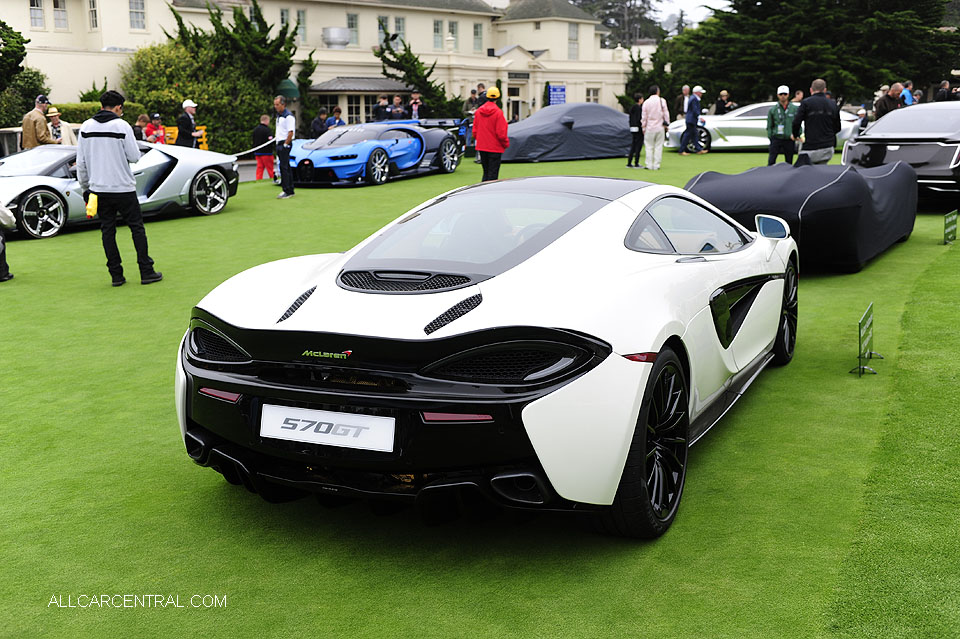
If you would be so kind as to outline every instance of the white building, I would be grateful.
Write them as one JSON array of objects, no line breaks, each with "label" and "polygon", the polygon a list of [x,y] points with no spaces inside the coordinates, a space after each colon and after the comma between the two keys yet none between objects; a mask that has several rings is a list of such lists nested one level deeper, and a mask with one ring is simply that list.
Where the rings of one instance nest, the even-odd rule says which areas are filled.
[{"label": "white building", "polygon": [[[382,77],[380,61],[371,52],[382,40],[381,24],[404,38],[427,65],[437,62],[432,78],[444,84],[449,94],[467,97],[479,81],[491,87],[500,79],[508,118],[515,112],[524,117],[541,106],[545,84],[565,87],[566,102],[591,101],[617,108],[616,94],[623,91],[629,69],[627,50],[600,48],[602,27],[596,19],[564,0],[511,0],[499,9],[481,0],[262,0],[260,4],[267,21],[276,25],[299,23],[297,60],[304,59],[312,49],[320,62],[313,76],[314,89],[328,105],[339,104],[348,119],[361,120],[376,101],[377,93],[401,90],[401,86]],[[3,19],[29,39],[25,64],[40,69],[49,77],[53,102],[73,102],[94,83],[101,87],[105,76],[110,87],[119,87],[122,65],[136,48],[166,40],[164,30],[172,34],[177,26],[169,6],[174,7],[188,23],[210,29],[205,0],[135,0],[3,0]],[[228,16],[234,6],[250,12],[250,0],[217,0]]]}]

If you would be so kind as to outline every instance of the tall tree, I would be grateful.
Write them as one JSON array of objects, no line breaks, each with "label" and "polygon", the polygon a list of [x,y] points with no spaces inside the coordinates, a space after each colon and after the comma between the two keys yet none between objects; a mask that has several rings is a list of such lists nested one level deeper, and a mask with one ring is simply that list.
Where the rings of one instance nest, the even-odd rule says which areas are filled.
[{"label": "tall tree", "polygon": [[[381,62],[383,75],[402,82],[412,88],[418,89],[421,93],[421,98],[429,113],[436,117],[460,117],[464,101],[460,97],[447,98],[444,84],[430,78],[437,63],[435,62],[428,68],[412,50],[407,42],[395,34],[389,34],[384,27],[384,42],[374,50],[374,54]],[[402,48],[398,51],[394,44],[398,39]]]},{"label": "tall tree", "polygon": [[655,0],[571,0],[573,4],[591,14],[611,31],[604,38],[604,46],[615,47],[619,44],[629,48],[637,39],[646,38],[663,39],[664,33],[657,21],[653,17]]},{"label": "tall tree", "polygon": [[717,11],[697,27],[688,29],[674,39],[673,72],[681,81],[702,84],[713,97],[722,89],[728,89],[737,102],[770,98],[780,84],[806,90],[814,78],[823,77],[834,94],[850,101],[868,99],[881,84],[909,78],[920,84],[946,75],[960,55],[960,34],[940,31],[945,6],[942,0],[796,0],[786,3],[769,0],[731,0],[729,9]]},{"label": "tall tree", "polygon": [[0,19],[0,92],[4,91],[10,84],[13,79],[22,69],[21,64],[26,54],[25,46],[30,40],[23,37],[20,33]]}]

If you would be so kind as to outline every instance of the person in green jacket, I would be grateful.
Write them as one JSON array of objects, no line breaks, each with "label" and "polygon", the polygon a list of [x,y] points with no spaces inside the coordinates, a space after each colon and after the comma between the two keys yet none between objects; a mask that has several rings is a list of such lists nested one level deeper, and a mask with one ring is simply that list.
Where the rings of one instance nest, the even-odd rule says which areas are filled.
[{"label": "person in green jacket", "polygon": [[783,154],[787,163],[792,163],[794,154],[796,150],[796,140],[792,132],[794,118],[798,110],[798,105],[789,100],[789,88],[785,85],[781,85],[778,89],[778,103],[772,106],[767,115],[767,135],[770,141],[768,161],[768,165],[774,165],[779,154]]}]

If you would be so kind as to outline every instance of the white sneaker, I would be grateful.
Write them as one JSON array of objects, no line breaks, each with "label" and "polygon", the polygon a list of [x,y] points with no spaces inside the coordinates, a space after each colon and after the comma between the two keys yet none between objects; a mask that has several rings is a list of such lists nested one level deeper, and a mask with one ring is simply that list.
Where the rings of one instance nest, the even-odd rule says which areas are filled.
[{"label": "white sneaker", "polygon": [[286,199],[292,197],[294,197],[295,193],[285,193],[283,192],[277,196],[277,199]]}]

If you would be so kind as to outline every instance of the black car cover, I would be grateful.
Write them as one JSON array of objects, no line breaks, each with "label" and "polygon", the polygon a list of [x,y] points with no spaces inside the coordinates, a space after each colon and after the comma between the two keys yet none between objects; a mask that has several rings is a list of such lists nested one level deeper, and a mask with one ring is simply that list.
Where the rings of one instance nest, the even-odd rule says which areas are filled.
[{"label": "black car cover", "polygon": [[911,233],[915,222],[917,207],[916,171],[904,162],[873,168],[863,168],[835,165],[792,166],[785,163],[755,168],[733,176],[708,171],[692,178],[685,188],[714,205],[751,230],[755,230],[755,215],[762,213],[784,218],[800,248],[801,262],[844,271],[857,271],[868,261]]},{"label": "black car cover", "polygon": [[545,107],[526,119],[509,125],[508,134],[510,145],[502,154],[502,161],[513,162],[531,162],[588,159],[626,156],[630,150],[631,137],[629,129],[629,117],[624,113],[602,105],[589,103],[572,103]]}]

